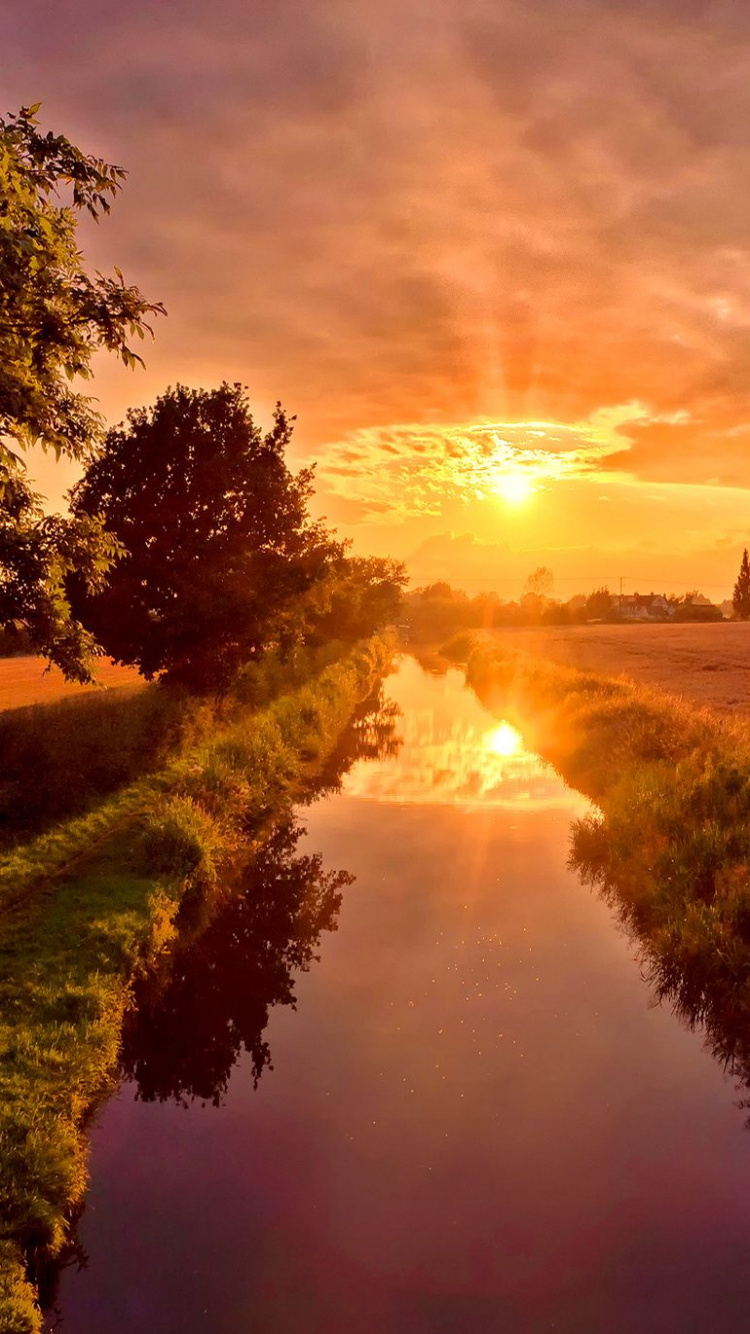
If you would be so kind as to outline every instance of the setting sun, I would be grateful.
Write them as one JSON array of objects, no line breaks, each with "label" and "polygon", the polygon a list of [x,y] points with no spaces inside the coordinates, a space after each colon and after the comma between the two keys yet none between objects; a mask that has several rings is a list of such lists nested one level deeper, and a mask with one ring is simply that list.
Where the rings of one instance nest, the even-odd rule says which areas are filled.
[{"label": "setting sun", "polygon": [[497,495],[509,505],[514,506],[522,505],[534,494],[536,489],[528,476],[521,472],[501,474],[493,484]]},{"label": "setting sun", "polygon": [[515,754],[521,749],[522,739],[518,731],[507,722],[503,722],[485,737],[485,746],[492,754],[504,757],[509,757]]}]

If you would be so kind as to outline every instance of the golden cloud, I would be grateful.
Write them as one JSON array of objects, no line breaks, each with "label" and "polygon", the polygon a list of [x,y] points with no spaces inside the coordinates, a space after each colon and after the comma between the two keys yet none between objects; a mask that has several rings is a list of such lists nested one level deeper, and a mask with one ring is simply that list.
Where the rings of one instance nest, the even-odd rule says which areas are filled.
[{"label": "golden cloud", "polygon": [[[439,515],[447,501],[469,503],[488,499],[497,494],[502,478],[522,476],[537,491],[561,482],[596,478],[609,459],[629,449],[626,427],[655,420],[641,403],[633,403],[597,412],[586,421],[569,426],[547,422],[484,422],[429,426],[413,424],[359,430],[318,450],[317,476],[320,486],[330,493],[357,501],[380,517],[387,511],[392,519]],[[609,481],[617,475],[609,470]]]}]

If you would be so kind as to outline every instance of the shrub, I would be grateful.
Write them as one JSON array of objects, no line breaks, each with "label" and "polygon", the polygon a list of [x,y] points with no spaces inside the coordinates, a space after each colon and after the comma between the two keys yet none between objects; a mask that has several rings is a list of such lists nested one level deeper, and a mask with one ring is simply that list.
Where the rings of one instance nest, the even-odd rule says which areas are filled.
[{"label": "shrub", "polygon": [[220,831],[211,815],[189,796],[175,795],[165,799],[147,819],[141,835],[141,851],[147,868],[156,874],[169,876],[184,882],[189,880],[192,885],[209,886],[216,882],[223,847]]}]

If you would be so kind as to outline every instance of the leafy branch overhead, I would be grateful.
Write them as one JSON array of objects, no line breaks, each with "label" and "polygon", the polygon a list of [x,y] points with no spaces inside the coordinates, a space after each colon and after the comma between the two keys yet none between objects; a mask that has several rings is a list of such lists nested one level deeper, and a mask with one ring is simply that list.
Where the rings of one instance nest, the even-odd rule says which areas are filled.
[{"label": "leafy branch overhead", "polygon": [[[102,432],[102,422],[90,399],[70,386],[75,377],[90,378],[90,360],[99,347],[114,352],[129,367],[142,362],[132,343],[153,332],[148,317],[164,312],[161,303],[149,303],[137,287],[127,285],[119,269],[111,276],[87,273],[76,245],[77,212],[84,209],[96,220],[109,209],[127,173],[83,152],[62,136],[39,132],[35,105],[0,120],[0,436],[12,437],[23,449],[34,443],[75,458],[85,458]],[[6,464],[16,459],[7,445],[1,445]]]},{"label": "leafy branch overhead", "polygon": [[120,553],[119,543],[105,532],[99,519],[83,515],[71,520],[57,515],[44,515],[38,499],[22,476],[0,465],[0,485],[4,488],[0,505],[0,623],[6,627],[22,623],[32,645],[62,669],[67,679],[83,682],[92,679],[88,663],[98,646],[92,634],[71,614],[66,583],[72,575],[92,594],[103,588],[109,568]]},{"label": "leafy branch overhead", "polygon": [[119,545],[104,530],[98,516],[45,517],[17,452],[34,444],[81,461],[91,457],[103,434],[103,423],[92,399],[76,388],[75,381],[91,379],[91,360],[97,349],[107,349],[131,367],[142,361],[133,344],[153,332],[148,317],[164,312],[161,303],[149,303],[137,287],[127,285],[119,268],[110,276],[87,272],[75,240],[79,213],[86,210],[95,220],[108,213],[126,175],[123,169],[84,153],[63,136],[38,129],[37,104],[0,120],[0,626],[10,630],[22,622],[33,646],[72,679],[91,680],[89,661],[97,642],[71,612],[67,594],[68,580],[75,575],[79,585],[94,593],[119,553]]}]

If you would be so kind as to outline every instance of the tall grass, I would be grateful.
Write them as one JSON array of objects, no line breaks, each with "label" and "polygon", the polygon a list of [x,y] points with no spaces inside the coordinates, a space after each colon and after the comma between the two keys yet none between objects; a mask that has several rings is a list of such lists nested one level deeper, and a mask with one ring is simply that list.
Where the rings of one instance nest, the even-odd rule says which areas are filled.
[{"label": "tall grass", "polygon": [[271,652],[261,662],[248,664],[241,672],[229,693],[218,697],[190,695],[185,689],[157,684],[106,691],[0,712],[0,845],[7,846],[58,825],[60,821],[92,811],[107,797],[145,775],[160,770],[174,752],[191,746],[245,708],[259,708],[334,662],[346,651],[342,644],[334,643],[318,649],[301,649],[283,661]]},{"label": "tall grass", "polygon": [[5,906],[0,943],[0,1329],[26,1334],[42,1328],[32,1286],[25,1277],[24,1256],[51,1257],[63,1247],[86,1184],[84,1127],[87,1114],[112,1087],[124,1011],[135,972],[173,940],[181,911],[227,874],[273,819],[285,814],[302,788],[306,768],[329,752],[354,709],[388,665],[393,648],[388,641],[375,638],[291,693],[281,696],[259,712],[237,705],[224,725],[178,754],[160,772],[124,791],[96,811],[11,853],[1,875]]},{"label": "tall grass", "polygon": [[155,686],[109,691],[0,712],[0,753],[3,762],[0,777],[0,842],[8,843],[55,824],[77,812],[83,811],[137,776],[156,770],[176,747],[190,743],[210,721],[215,707],[206,701],[191,699],[187,694]]}]

